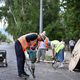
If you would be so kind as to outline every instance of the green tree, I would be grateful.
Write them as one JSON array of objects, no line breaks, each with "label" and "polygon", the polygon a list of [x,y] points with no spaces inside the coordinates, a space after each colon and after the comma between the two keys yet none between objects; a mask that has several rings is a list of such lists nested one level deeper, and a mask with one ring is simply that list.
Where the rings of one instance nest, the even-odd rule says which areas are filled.
[{"label": "green tree", "polygon": [[60,1],[58,0],[50,0],[50,3],[49,4],[45,3],[44,9],[45,13],[44,11],[43,22],[44,20],[43,24],[44,30],[46,30],[48,37],[49,35],[50,40],[56,39],[60,39],[59,40],[64,37],[63,32],[64,34],[64,27],[63,29],[60,17],[60,3],[59,5]]},{"label": "green tree", "polygon": [[[40,7],[40,0],[7,0],[6,5],[7,6],[9,10],[8,9],[8,13],[7,17],[9,25],[8,26],[6,30],[11,34],[13,35],[14,39],[16,39],[20,36],[29,32],[39,32],[39,23]],[[49,25],[53,25],[52,26],[53,29],[47,33],[51,40],[53,36],[55,39],[54,35],[55,35],[53,31],[52,30],[56,27],[54,26],[59,27],[60,23],[58,19],[58,22],[57,20],[59,16],[59,9],[60,11],[59,6],[59,0],[50,0],[50,2],[46,1],[48,0],[43,0],[43,10],[44,8],[43,15],[43,30],[49,31],[47,29],[47,28]],[[59,35],[55,36],[58,37],[58,36]],[[50,34],[51,33],[53,34]]]},{"label": "green tree", "polygon": [[5,42],[7,38],[6,37],[5,35],[0,32],[0,42]]},{"label": "green tree", "polygon": [[[13,36],[15,40],[22,35],[27,33],[30,32],[39,32],[39,23],[40,7],[40,0],[6,0],[6,7],[5,7],[7,10],[8,11],[4,10],[5,11],[4,16],[6,13],[7,18],[6,16],[6,20],[8,20],[8,26],[6,30],[12,35],[13,35]],[[49,40],[55,39],[59,39],[65,36],[64,34],[63,36],[64,31],[63,33],[64,29],[63,24],[62,24],[60,16],[60,0],[43,0],[43,30],[46,30],[47,34],[47,36],[51,39]]]},{"label": "green tree", "polygon": [[79,32],[80,28],[80,0],[67,0],[63,0],[63,3],[64,1],[66,2],[64,3],[63,4],[63,6],[66,6],[65,11],[63,15],[64,21],[64,23],[63,23],[66,28],[65,32],[66,34],[65,35],[68,40],[71,38],[75,38],[73,39],[78,40],[80,36]]},{"label": "green tree", "polygon": [[13,35],[14,39],[16,39],[21,36],[21,35],[26,34],[30,32],[38,32],[38,30],[39,26],[38,28],[39,22],[39,1],[37,0],[6,0],[6,6],[7,6],[9,10],[8,11],[7,17],[8,21],[8,25],[9,24],[6,30],[12,35]]}]

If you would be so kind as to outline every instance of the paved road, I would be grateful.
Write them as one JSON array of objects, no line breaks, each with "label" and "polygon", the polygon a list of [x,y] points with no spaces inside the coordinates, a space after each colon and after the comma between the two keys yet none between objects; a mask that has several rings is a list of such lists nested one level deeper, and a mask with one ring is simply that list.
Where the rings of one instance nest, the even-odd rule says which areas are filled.
[{"label": "paved road", "polygon": [[[36,75],[36,79],[35,80],[80,80],[80,72],[70,72],[68,69],[68,63],[64,64],[65,66],[65,68],[64,69],[60,69],[54,70],[51,65],[50,63],[36,63],[36,69],[35,73]],[[7,57],[8,67],[7,68],[5,67],[0,67],[0,80],[25,80],[18,77],[17,76],[17,66],[15,53],[14,48],[15,47],[11,45],[13,44],[7,45],[9,44],[3,45],[5,44],[1,45],[0,46],[0,50],[2,50],[2,49],[7,51]],[[65,52],[66,56],[65,54],[66,57],[65,60],[68,60],[69,56],[67,55],[71,55],[67,52]],[[30,80],[34,80],[32,77],[31,75],[29,79]],[[49,53],[51,53],[50,49],[48,53],[47,51],[47,55]],[[30,74],[30,73],[27,69],[28,74]]]}]

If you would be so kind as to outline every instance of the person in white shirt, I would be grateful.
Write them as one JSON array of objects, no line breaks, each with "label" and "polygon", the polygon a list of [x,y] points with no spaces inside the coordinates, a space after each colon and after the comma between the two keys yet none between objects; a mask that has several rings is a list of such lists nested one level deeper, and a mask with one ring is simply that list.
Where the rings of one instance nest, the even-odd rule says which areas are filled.
[{"label": "person in white shirt", "polygon": [[44,62],[45,59],[45,55],[47,50],[48,52],[48,47],[47,43],[49,42],[49,39],[46,35],[46,31],[43,31],[43,33],[46,37],[44,41],[39,41],[38,44],[38,55],[37,62],[40,62],[40,58],[42,55],[42,59]]},{"label": "person in white shirt", "polygon": [[46,31],[43,31],[43,32],[46,37],[44,41],[47,51],[48,51],[48,47],[47,43],[49,42],[49,39],[46,35]]},{"label": "person in white shirt", "polygon": [[71,51],[71,54],[73,50],[75,45],[75,42],[72,38],[69,42],[69,47]]},{"label": "person in white shirt", "polygon": [[65,45],[65,42],[63,38],[61,41],[61,43]]},{"label": "person in white shirt", "polygon": [[38,53],[37,58],[37,62],[40,62],[40,58],[42,55],[42,59],[44,62],[46,50],[45,42],[43,41],[39,41],[38,44]]}]

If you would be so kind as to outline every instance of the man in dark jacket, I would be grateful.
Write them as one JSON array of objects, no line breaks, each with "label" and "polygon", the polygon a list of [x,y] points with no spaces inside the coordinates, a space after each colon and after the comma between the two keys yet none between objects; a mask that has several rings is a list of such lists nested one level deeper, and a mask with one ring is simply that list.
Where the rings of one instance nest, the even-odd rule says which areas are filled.
[{"label": "man in dark jacket", "polygon": [[31,46],[35,46],[36,47],[37,42],[40,41],[44,40],[45,39],[45,35],[43,33],[41,34],[34,33],[31,33],[24,35],[19,38],[18,39],[15,43],[15,49],[17,60],[18,74],[19,77],[27,77],[25,76],[29,77],[29,75],[24,71],[24,67],[25,59],[24,51]]}]

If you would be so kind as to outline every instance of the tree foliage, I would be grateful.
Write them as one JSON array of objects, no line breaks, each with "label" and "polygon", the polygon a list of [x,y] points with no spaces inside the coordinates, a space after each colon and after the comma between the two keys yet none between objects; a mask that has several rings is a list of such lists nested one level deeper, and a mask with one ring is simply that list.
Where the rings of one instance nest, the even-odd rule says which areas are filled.
[{"label": "tree foliage", "polygon": [[0,42],[5,42],[7,38],[6,37],[5,35],[0,32]]},{"label": "tree foliage", "polygon": [[21,35],[26,34],[30,32],[38,32],[39,18],[39,1],[37,0],[8,0],[6,1],[6,5],[9,9],[9,12],[7,16],[9,26],[8,24],[8,26],[6,30],[11,34],[13,35],[14,39],[16,39],[21,36]]},{"label": "tree foliage", "polygon": [[[74,38],[76,41],[80,36],[79,32],[80,28],[80,0],[43,0],[43,31],[44,29],[47,33],[47,36],[51,39],[49,40],[58,39],[64,38],[69,40],[70,38]],[[0,12],[0,18],[1,16],[5,16],[7,21],[8,21],[8,26],[6,30],[12,35],[13,35],[13,36],[15,40],[19,37],[24,34],[26,34],[30,32],[37,32],[38,34],[39,30],[39,23],[40,7],[40,0],[6,0],[6,6],[2,8],[0,8],[0,10],[2,10],[2,12]],[[64,10],[62,11],[61,9],[63,8]]]},{"label": "tree foliage", "polygon": [[80,28],[80,0],[62,0],[65,1],[65,5],[64,3],[63,6],[66,6],[65,13],[63,15],[64,21],[64,25],[66,28],[66,32],[65,30],[66,34],[65,37],[69,39],[71,38],[75,38],[73,39],[78,40],[80,36],[79,32]]},{"label": "tree foliage", "polygon": [[49,35],[50,40],[57,39],[61,38],[63,36],[57,34],[62,34],[61,23],[60,24],[59,13],[60,10],[59,5],[59,0],[54,1],[56,0],[50,0],[50,3],[43,2],[45,3],[44,6],[45,4],[44,9],[43,23],[44,30],[46,30],[47,34],[48,37]]},{"label": "tree foliage", "polygon": [[[22,35],[30,32],[39,32],[39,23],[40,7],[40,0],[6,0],[6,7],[8,8],[7,15],[8,24],[9,24],[6,30],[12,35],[13,35],[14,39],[16,39]],[[59,19],[58,21],[59,13],[59,9],[60,11],[59,4],[59,0],[53,0],[47,1],[49,0],[43,0],[43,30],[46,30],[47,34],[48,37],[49,35],[50,39],[53,39],[53,37],[56,38],[57,39],[59,33],[60,33],[62,34],[62,30],[57,29],[60,31],[61,31],[61,32],[57,33],[57,36],[55,37],[54,36],[57,31],[51,31],[56,29],[53,28],[57,27],[58,28],[60,24],[61,26]],[[53,26],[52,27],[52,30],[50,29],[51,27],[48,29],[49,25]],[[53,34],[50,34],[51,33]]]}]

